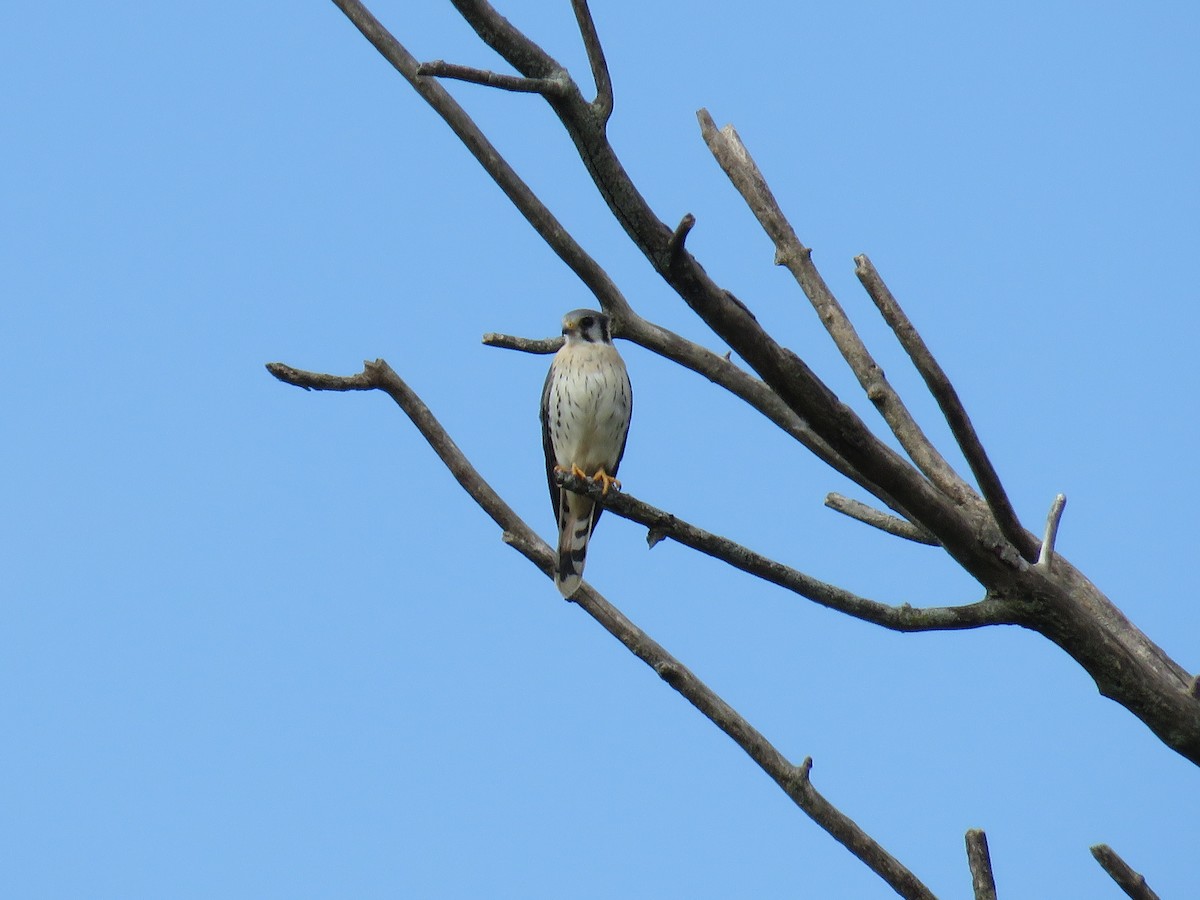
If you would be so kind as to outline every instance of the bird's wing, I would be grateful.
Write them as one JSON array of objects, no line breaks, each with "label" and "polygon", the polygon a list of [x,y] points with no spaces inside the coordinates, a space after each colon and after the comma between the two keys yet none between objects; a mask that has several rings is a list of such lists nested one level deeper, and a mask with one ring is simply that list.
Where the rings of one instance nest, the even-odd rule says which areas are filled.
[{"label": "bird's wing", "polygon": [[554,470],[556,463],[555,455],[551,437],[549,417],[550,392],[555,373],[555,367],[553,361],[545,379],[541,398],[540,417],[547,481],[556,523],[559,517],[560,487],[554,482]]}]

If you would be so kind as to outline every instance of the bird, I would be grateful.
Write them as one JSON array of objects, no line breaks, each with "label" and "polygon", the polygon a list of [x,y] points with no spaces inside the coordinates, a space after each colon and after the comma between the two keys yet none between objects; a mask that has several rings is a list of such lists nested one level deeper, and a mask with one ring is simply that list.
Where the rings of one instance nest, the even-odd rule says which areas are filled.
[{"label": "bird", "polygon": [[624,453],[632,415],[633,393],[626,366],[612,341],[609,316],[591,309],[579,309],[566,313],[561,321],[564,343],[553,358],[542,391],[540,414],[547,479],[559,533],[553,579],[563,598],[570,598],[580,586],[590,536],[603,510],[591,498],[560,488],[555,481],[555,472],[567,472],[601,482],[604,494],[621,483],[615,478]]}]

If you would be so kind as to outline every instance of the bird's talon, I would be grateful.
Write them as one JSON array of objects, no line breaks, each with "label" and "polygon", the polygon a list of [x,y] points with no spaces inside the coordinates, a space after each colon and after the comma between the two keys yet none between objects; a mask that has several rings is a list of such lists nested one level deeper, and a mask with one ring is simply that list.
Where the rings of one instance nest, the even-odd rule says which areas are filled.
[{"label": "bird's talon", "polygon": [[592,476],[592,480],[601,482],[602,488],[602,497],[606,497],[611,488],[621,489],[621,482],[614,477],[609,475],[602,467]]}]

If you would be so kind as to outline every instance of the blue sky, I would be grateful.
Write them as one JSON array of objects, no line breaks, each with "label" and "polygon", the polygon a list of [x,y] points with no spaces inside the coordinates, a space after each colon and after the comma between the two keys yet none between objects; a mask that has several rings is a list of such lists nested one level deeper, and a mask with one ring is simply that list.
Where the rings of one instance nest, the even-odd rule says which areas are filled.
[{"label": "blue sky", "polygon": [[[441,123],[329,3],[7,5],[0,14],[5,133],[0,145],[0,370],[5,388],[0,613],[0,829],[8,897],[892,896],[888,888],[808,821],[738,749],[507,548],[385,396],[308,394],[276,383],[261,367],[270,359],[346,375],[380,355],[411,383],[499,492],[533,525],[551,534],[535,408],[547,360],[481,347],[486,330],[545,337],[590,297],[517,215]],[[1051,3],[984,8],[945,3],[702,4],[596,8],[617,92],[611,139],[664,221],[697,215],[689,245],[710,272],[849,401],[868,407],[807,305],[698,137],[697,108],[736,125],[831,285],[917,415],[949,452],[946,431],[853,276],[853,254],[868,252],[957,385],[1025,523],[1037,531],[1055,492],[1069,496],[1058,547],[1182,665],[1200,670],[1200,604],[1194,596],[1197,290],[1191,273],[1200,236],[1197,113],[1199,10],[1194,3]],[[1120,896],[1086,849],[1108,841],[1166,898],[1195,889],[1200,771],[1168,750],[1048,641],[1015,629],[904,637],[842,618],[666,542],[647,552],[642,530],[612,515],[597,531],[587,573],[594,584],[797,761],[811,754],[816,786],[943,896],[969,896],[963,831],[987,830],[1001,896]],[[632,494],[830,581],[889,603],[970,603],[981,591],[934,550],[905,545],[823,509],[824,493],[849,487],[727,396],[637,347],[624,347],[638,402],[621,478]],[[644,316],[723,351],[623,238],[540,100],[456,84],[454,93]],[[373,10],[419,58],[499,66],[446,3],[377,3]],[[529,1],[499,7],[586,81],[569,4]]]}]

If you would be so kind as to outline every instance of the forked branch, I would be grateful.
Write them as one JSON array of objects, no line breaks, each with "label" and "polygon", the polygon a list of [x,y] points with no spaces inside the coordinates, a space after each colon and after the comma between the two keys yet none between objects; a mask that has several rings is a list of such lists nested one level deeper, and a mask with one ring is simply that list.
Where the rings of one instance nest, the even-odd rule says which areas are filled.
[{"label": "forked branch", "polygon": [[909,412],[862,340],[840,304],[813,263],[810,249],[802,243],[784,214],[751,155],[732,126],[718,130],[709,112],[702,108],[697,114],[703,140],[776,247],[775,262],[788,268],[867,395],[907,453],[920,470],[960,505],[973,500],[973,492],[936,449]]}]

